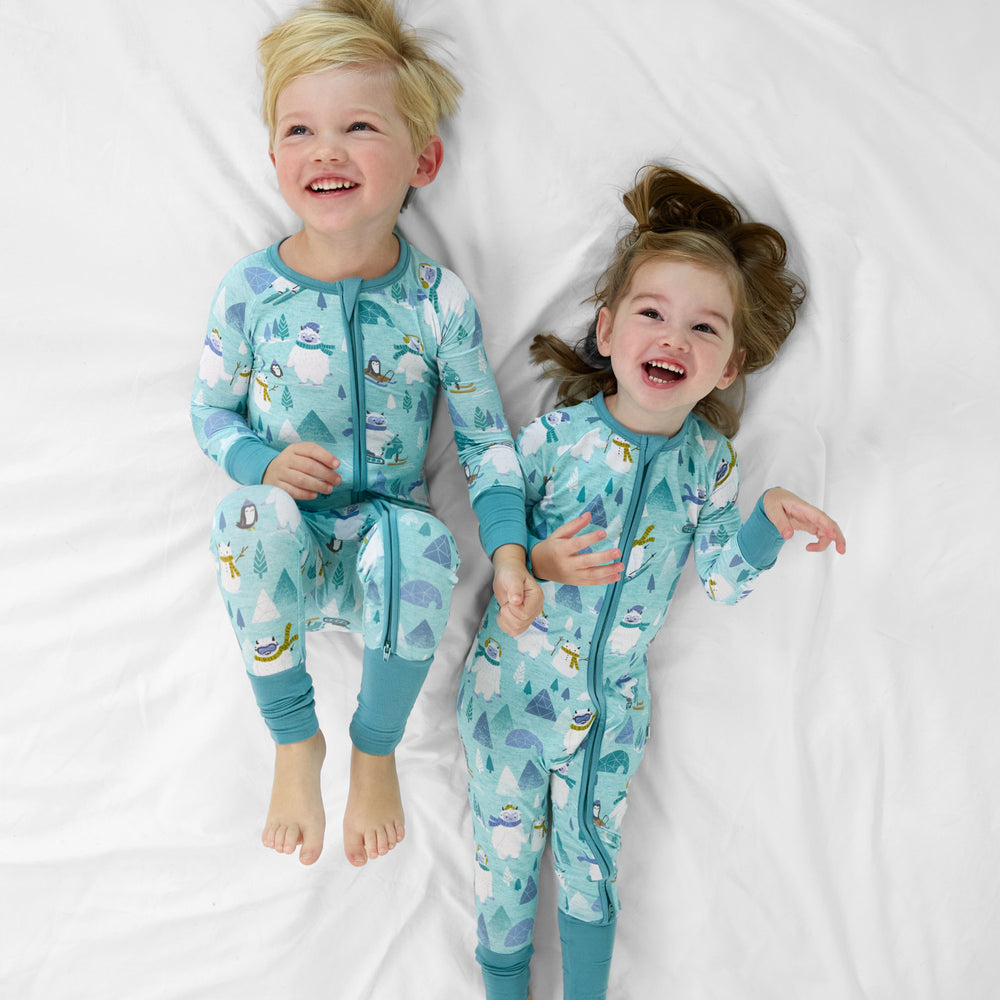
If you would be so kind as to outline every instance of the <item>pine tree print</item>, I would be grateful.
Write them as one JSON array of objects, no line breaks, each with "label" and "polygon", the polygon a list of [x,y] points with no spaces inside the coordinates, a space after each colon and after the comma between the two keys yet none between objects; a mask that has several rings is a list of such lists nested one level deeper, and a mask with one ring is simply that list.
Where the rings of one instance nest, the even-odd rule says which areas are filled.
[{"label": "pine tree print", "polygon": [[256,547],[253,566],[253,570],[258,576],[262,580],[267,571],[267,562],[264,550],[261,541],[258,540]]}]

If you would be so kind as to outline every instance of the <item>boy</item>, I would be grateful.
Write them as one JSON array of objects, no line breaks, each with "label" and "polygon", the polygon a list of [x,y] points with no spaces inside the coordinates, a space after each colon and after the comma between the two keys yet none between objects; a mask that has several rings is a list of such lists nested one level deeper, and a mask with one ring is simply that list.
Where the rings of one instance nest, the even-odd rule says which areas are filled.
[{"label": "boy", "polygon": [[310,865],[321,855],[325,824],[319,778],[326,745],[314,712],[311,681],[305,667],[305,632],[329,627],[362,632],[365,645],[359,704],[350,727],[352,746],[350,789],[344,819],[345,854],[357,867],[393,848],[405,835],[394,752],[444,630],[459,557],[452,534],[429,513],[422,469],[437,388],[445,388],[483,545],[494,561],[494,590],[505,609],[504,627],[513,635],[522,632],[541,610],[541,591],[526,569],[522,477],[485,353],[475,304],[457,277],[410,246],[393,228],[410,190],[431,183],[443,161],[437,122],[454,110],[461,89],[450,73],[429,57],[419,37],[402,27],[387,0],[331,0],[299,11],[261,40],[265,116],[280,193],[303,222],[298,233],[235,264],[216,295],[191,407],[198,442],[242,487],[221,501],[211,538],[222,590],[260,710],[277,745],[273,787],[263,843]]}]

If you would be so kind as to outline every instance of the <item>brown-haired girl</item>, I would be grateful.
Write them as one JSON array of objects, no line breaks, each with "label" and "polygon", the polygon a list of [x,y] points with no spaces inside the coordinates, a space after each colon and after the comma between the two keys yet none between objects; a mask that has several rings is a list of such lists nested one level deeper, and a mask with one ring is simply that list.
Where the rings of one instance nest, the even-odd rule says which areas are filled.
[{"label": "brown-haired girl", "polygon": [[[661,625],[684,563],[693,549],[696,569],[710,598],[732,604],[748,594],[754,577],[774,564],[783,542],[799,529],[816,535],[808,550],[846,549],[842,532],[829,516],[784,489],[768,489],[745,523],[736,505],[738,470],[730,435],[738,428],[744,376],[770,362],[793,327],[805,290],[787,267],[782,236],[769,226],[747,221],[729,200],[676,170],[650,165],[623,199],[635,222],[595,289],[596,316],[586,337],[573,349],[551,335],[536,336],[531,354],[559,382],[559,408],[540,417],[522,431],[517,444],[526,484],[528,530],[533,572],[542,583],[546,608],[526,633],[511,639],[497,625],[498,603],[492,600],[464,672],[458,702],[459,727],[467,753],[476,853],[478,949],[488,1000],[524,1000],[527,995],[539,860],[550,833],[558,883],[565,997],[575,1000],[601,1000],[606,994],[617,912],[616,864],[627,785],[643,754],[650,714],[645,651]],[[592,551],[606,537],[614,548]],[[723,392],[736,387],[736,403]]]}]

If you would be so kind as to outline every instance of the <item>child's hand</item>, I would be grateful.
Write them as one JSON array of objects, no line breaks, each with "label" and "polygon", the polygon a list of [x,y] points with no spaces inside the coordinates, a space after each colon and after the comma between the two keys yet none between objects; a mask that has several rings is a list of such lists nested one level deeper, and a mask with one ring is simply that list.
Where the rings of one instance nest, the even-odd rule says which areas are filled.
[{"label": "child's hand", "polygon": [[617,561],[621,556],[619,549],[610,549],[598,552],[582,553],[583,550],[603,540],[607,534],[601,528],[578,537],[573,537],[590,522],[592,515],[588,512],[559,527],[549,537],[535,545],[531,551],[532,567],[538,578],[575,586],[587,586],[604,585],[616,582],[624,569],[623,563]]},{"label": "child's hand", "polygon": [[493,590],[501,609],[496,620],[500,628],[509,635],[516,637],[525,631],[543,610],[543,597],[541,588],[526,567],[526,555],[522,546],[515,544],[507,544],[499,547],[493,554],[494,573]]},{"label": "child's hand", "polygon": [[321,493],[329,494],[333,488],[341,483],[341,476],[335,471],[339,466],[339,459],[321,446],[312,442],[296,442],[285,447],[268,465],[262,480],[263,484],[280,487],[297,500],[313,500]]},{"label": "child's hand", "polygon": [[844,554],[846,550],[846,541],[837,523],[821,510],[807,503],[793,493],[781,488],[773,488],[764,493],[763,502],[765,514],[785,539],[790,539],[795,531],[802,530],[815,535],[817,540],[806,546],[808,551],[823,551],[833,542],[838,553]]}]

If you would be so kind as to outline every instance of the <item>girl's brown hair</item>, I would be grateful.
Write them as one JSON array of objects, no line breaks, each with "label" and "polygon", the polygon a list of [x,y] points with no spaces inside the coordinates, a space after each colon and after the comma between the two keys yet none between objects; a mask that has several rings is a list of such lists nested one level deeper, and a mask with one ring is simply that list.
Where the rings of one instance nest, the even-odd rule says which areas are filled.
[{"label": "girl's brown hair", "polygon": [[[693,411],[728,437],[737,432],[745,398],[745,375],[768,365],[796,323],[796,313],[805,296],[804,284],[786,266],[786,244],[780,233],[766,224],[744,221],[738,208],[728,199],[681,172],[659,165],[649,165],[638,173],[635,186],[622,197],[635,225],[619,240],[612,262],[598,281],[592,301],[613,311],[629,288],[638,268],[650,260],[674,260],[695,264],[723,274],[729,285],[734,305],[734,358],[740,367],[735,383],[725,394],[716,389],[695,406]],[[533,360],[542,366],[544,376],[559,379],[558,404],[578,403],[598,393],[614,393],[618,387],[608,358],[601,355],[596,345],[596,315],[586,335],[574,348],[552,334],[537,334],[530,349]]]}]

